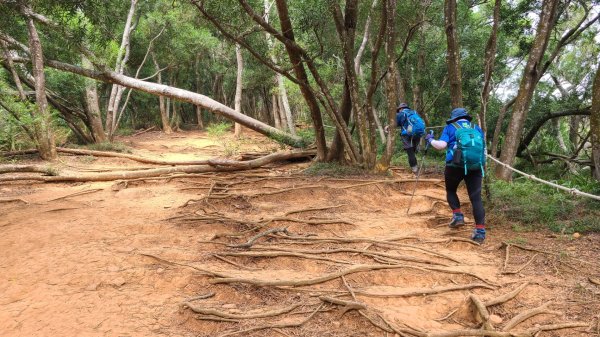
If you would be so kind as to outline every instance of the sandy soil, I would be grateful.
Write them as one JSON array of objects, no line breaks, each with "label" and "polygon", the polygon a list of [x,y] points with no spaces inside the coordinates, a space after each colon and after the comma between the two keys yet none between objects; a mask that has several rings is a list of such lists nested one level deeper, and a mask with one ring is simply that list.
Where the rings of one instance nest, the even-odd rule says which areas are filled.
[{"label": "sandy soil", "polygon": [[[600,236],[588,235],[578,239],[547,233],[514,233],[508,223],[490,224],[488,240],[482,247],[468,242],[471,227],[456,231],[447,228],[448,212],[442,178],[430,173],[419,184],[408,216],[406,212],[413,186],[412,173],[395,168],[393,176],[356,176],[350,177],[308,176],[302,173],[309,163],[289,163],[246,172],[210,174],[184,178],[122,182],[59,184],[23,182],[0,183],[0,200],[23,199],[0,204],[0,336],[337,336],[391,336],[409,330],[427,333],[480,328],[468,296],[472,294],[485,301],[507,293],[529,281],[529,285],[512,300],[489,308],[499,330],[516,315],[549,302],[548,313],[536,315],[513,328],[518,332],[535,326],[568,322],[585,322],[586,327],[543,332],[538,336],[600,336],[600,287],[592,281],[599,279]],[[167,159],[204,159],[227,152],[277,150],[279,146],[253,135],[237,143],[227,136],[215,140],[200,132],[184,132],[169,136],[155,131],[138,136],[122,138],[138,155]],[[113,169],[140,168],[148,165],[120,159],[61,155],[60,170],[89,173]],[[351,310],[319,300],[323,295],[352,302],[351,289],[362,310]],[[230,247],[244,243],[257,234],[276,227],[288,231],[258,238],[250,249]],[[315,279],[357,266],[374,269],[351,273],[322,282]],[[271,317],[244,319],[249,315],[291,307],[295,308],[284,314]],[[268,325],[301,322],[310,317],[301,327],[260,328]],[[290,283],[313,280],[314,284],[293,287]],[[508,260],[503,242],[511,243]],[[236,256],[240,253],[276,256]],[[203,300],[193,297],[215,294]],[[522,250],[519,245],[540,251]]]}]

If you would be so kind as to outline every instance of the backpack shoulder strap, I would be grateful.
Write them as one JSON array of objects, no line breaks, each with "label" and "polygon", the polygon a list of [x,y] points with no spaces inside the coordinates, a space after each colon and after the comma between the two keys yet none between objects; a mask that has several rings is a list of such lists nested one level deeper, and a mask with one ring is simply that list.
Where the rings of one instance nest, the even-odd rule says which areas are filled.
[{"label": "backpack shoulder strap", "polygon": [[462,129],[462,125],[461,127],[457,122],[453,122],[452,124],[455,128],[455,129],[459,130],[457,129]]}]

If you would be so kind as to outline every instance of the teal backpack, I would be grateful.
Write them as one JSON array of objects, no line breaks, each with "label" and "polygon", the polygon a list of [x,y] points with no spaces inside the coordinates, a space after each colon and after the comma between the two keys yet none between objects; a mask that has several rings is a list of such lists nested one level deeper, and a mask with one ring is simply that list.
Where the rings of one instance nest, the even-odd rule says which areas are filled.
[{"label": "teal backpack", "polygon": [[485,145],[485,141],[480,131],[476,129],[477,125],[469,122],[467,127],[463,126],[467,123],[461,123],[455,122],[451,124],[457,129],[455,135],[457,140],[456,147],[454,154],[453,164],[460,167],[464,167],[466,175],[469,170],[474,170],[481,169],[482,174],[484,177],[484,165],[486,160]]}]

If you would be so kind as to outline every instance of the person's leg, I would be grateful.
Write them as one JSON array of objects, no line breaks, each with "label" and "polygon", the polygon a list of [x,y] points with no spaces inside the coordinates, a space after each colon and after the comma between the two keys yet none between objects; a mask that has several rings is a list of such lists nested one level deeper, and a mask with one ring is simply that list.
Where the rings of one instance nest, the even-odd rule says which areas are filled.
[{"label": "person's leg", "polygon": [[418,165],[414,147],[410,147],[410,148],[405,149],[407,153],[408,157],[408,162],[411,168],[419,166]]},{"label": "person's leg", "polygon": [[446,166],[445,171],[445,183],[447,199],[449,205],[452,210],[453,214],[453,218],[449,226],[452,228],[456,228],[460,226],[464,225],[464,216],[460,208],[460,202],[459,198],[457,194],[457,190],[460,183],[464,177],[464,172],[461,168],[457,168],[449,166]]},{"label": "person's leg", "polygon": [[469,171],[465,178],[465,182],[473,210],[473,214],[475,221],[475,229],[472,238],[475,241],[482,243],[485,239],[486,234],[485,227],[485,212],[481,195],[483,177],[480,170]]},{"label": "person's leg", "polygon": [[418,165],[416,156],[415,152],[415,148],[413,145],[413,137],[411,136],[403,135],[402,137],[403,147],[406,152],[408,156],[408,162],[414,174],[415,173],[416,174],[418,170]]}]

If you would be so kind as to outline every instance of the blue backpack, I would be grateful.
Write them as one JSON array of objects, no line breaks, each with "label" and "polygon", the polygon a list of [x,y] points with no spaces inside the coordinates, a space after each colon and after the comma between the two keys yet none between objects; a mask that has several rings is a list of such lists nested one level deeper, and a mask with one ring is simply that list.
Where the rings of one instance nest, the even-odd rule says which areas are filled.
[{"label": "blue backpack", "polygon": [[403,111],[405,119],[405,123],[402,127],[408,136],[417,136],[419,137],[425,135],[425,123],[424,121],[415,110],[408,109],[404,109]]},{"label": "blue backpack", "polygon": [[453,154],[454,157],[452,162],[455,166],[464,167],[466,176],[467,171],[481,169],[482,175],[484,175],[484,166],[486,158],[485,147],[485,141],[480,131],[476,129],[477,125],[469,122],[467,126],[463,126],[467,123],[459,123],[455,122],[451,124],[457,129],[455,135],[457,140],[456,147]]}]

